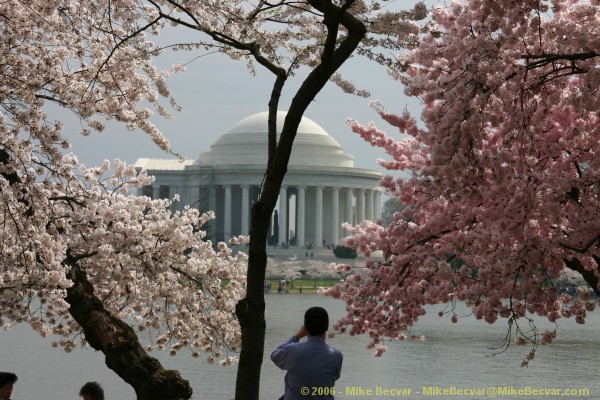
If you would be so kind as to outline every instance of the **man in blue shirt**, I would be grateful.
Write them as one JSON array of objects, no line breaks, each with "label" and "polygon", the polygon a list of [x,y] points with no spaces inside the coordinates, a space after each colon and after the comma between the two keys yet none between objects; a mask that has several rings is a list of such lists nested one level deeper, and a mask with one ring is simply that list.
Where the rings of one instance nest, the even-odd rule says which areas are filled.
[{"label": "man in blue shirt", "polygon": [[[285,393],[280,400],[297,400],[301,399],[322,400],[334,400],[335,388],[335,382],[340,376],[343,357],[342,353],[325,343],[325,337],[329,324],[327,311],[321,307],[312,307],[307,310],[304,317],[304,323],[296,334],[285,343],[279,346],[271,355],[272,361],[280,368],[287,371],[285,378]],[[299,343],[300,339],[308,335],[306,342]]]}]

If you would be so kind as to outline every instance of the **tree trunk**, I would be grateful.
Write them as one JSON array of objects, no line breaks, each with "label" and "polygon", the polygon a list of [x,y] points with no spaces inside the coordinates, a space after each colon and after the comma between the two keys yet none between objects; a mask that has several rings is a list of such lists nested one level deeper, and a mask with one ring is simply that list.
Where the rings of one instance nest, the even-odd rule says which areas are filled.
[{"label": "tree trunk", "polygon": [[266,325],[264,314],[265,310],[264,293],[264,281],[267,258],[266,253],[266,243],[270,217],[275,204],[268,208],[263,202],[259,201],[252,207],[250,234],[250,240],[248,266],[247,288],[246,297],[238,302],[236,306],[236,315],[240,323],[242,336],[242,347],[238,369],[235,395],[236,399],[258,399],[260,375],[264,350],[264,341]]},{"label": "tree trunk", "polygon": [[[309,0],[312,6],[323,13],[329,32],[324,48],[320,64],[307,76],[292,101],[284,122],[279,141],[275,150],[272,141],[276,136],[274,118],[278,96],[284,81],[278,76],[269,105],[269,158],[262,192],[259,200],[252,208],[246,297],[238,302],[236,310],[242,333],[242,347],[238,369],[235,396],[236,400],[259,400],[260,379],[263,356],[266,324],[264,317],[265,306],[264,297],[264,282],[267,258],[266,251],[266,242],[271,215],[275,207],[279,193],[287,168],[297,130],[305,111],[330,78],[355,50],[366,33],[366,27],[344,9],[330,3],[323,10],[323,2],[319,0]],[[340,23],[347,29],[347,35],[336,49],[337,37],[337,28]],[[300,316],[305,310],[299,310]],[[353,2],[348,2],[348,8]]]},{"label": "tree trunk", "polygon": [[105,309],[102,303],[94,294],[94,288],[87,278],[85,271],[78,266],[76,257],[69,255],[64,263],[71,268],[68,276],[73,282],[73,286],[67,290],[66,300],[70,305],[70,313],[78,324],[83,328],[86,340],[91,347],[104,353],[106,365],[115,372],[126,382],[134,388],[138,400],[180,400],[189,399],[192,394],[192,389],[187,380],[183,379],[177,371],[165,370],[157,359],[150,357],[142,347],[135,332],[128,324],[113,316]]}]

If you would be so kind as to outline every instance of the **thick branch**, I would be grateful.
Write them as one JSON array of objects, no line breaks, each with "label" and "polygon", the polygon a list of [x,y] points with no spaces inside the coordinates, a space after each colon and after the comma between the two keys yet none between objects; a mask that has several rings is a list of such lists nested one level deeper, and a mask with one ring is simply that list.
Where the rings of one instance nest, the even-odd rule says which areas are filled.
[{"label": "thick branch", "polygon": [[565,248],[581,254],[583,254],[587,252],[591,246],[595,244],[599,239],[600,241],[600,233],[594,237],[586,244],[582,247],[580,248],[570,245],[569,244],[560,242],[560,245]]},{"label": "thick branch", "polygon": [[69,253],[63,263],[71,269],[67,276],[73,283],[72,287],[67,290],[67,295],[65,299],[70,305],[69,312],[84,331],[86,341],[95,349],[104,352],[106,365],[118,374],[122,379],[133,387],[139,400],[170,400],[189,399],[193,393],[188,381],[182,378],[177,371],[165,370],[158,360],[148,355],[142,347],[134,330],[127,324],[112,315],[94,294],[94,287],[88,279],[85,270],[78,265],[77,258]]},{"label": "thick branch", "polygon": [[536,68],[553,63],[553,62],[562,60],[569,61],[580,61],[600,56],[599,54],[593,51],[589,52],[568,54],[556,54],[548,53],[550,54],[528,55],[522,55],[521,58],[527,61],[527,69],[532,69]]},{"label": "thick branch", "polygon": [[279,101],[283,87],[288,76],[284,69],[283,72],[278,74],[272,90],[270,99],[268,105],[268,165],[269,167],[273,158],[277,147],[277,139],[276,135],[277,131],[277,114]]},{"label": "thick branch", "polygon": [[155,2],[151,0],[149,2],[156,7],[159,13],[159,17],[182,26],[204,33],[211,37],[215,41],[238,50],[247,51],[252,54],[256,61],[273,73],[278,76],[286,71],[263,56],[258,45],[254,42],[247,43],[220,32],[205,28],[198,19],[184,6],[173,0],[168,0],[168,3],[172,5],[191,19],[193,23],[188,22],[163,12],[160,6]]},{"label": "thick branch", "polygon": [[58,104],[59,104],[64,107],[68,107],[70,105],[66,102],[61,100],[54,97],[42,94],[36,94],[35,97],[41,99],[43,99],[55,102]]},{"label": "thick branch", "polygon": [[[299,124],[304,113],[313,100],[340,66],[349,58],[358,46],[366,33],[366,28],[362,22],[347,12],[343,12],[341,8],[331,3],[330,7],[332,15],[337,15],[339,21],[347,30],[347,35],[330,56],[322,57],[321,63],[315,68],[311,72],[304,81],[292,101],[284,123],[271,170],[273,175],[267,178],[261,200],[268,204],[275,205],[280,187],[287,170],[287,166]],[[316,0],[309,0],[310,5],[319,11],[324,12],[322,1]]]},{"label": "thick branch", "polygon": [[344,13],[339,9],[334,11],[331,0],[325,0],[323,3],[323,21],[327,29],[327,35],[321,57],[321,63],[324,65],[329,65],[334,54],[339,28],[339,19]]},{"label": "thick branch", "polygon": [[[563,260],[565,264],[568,268],[581,274],[586,282],[587,282],[597,295],[600,296],[600,280],[596,274],[599,271],[589,270],[585,269],[579,259],[575,258],[569,260],[565,258]],[[594,257],[597,266],[599,265],[600,261],[597,257]]]}]

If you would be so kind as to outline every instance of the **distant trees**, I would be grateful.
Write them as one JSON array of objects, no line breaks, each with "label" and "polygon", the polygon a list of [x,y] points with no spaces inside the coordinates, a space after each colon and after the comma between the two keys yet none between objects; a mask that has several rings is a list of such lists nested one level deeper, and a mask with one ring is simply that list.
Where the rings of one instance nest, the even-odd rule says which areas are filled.
[{"label": "distant trees", "polygon": [[509,323],[505,346],[513,342],[532,346],[524,364],[533,358],[538,345],[552,342],[557,330],[538,332],[533,320],[536,315],[553,322],[571,316],[580,324],[599,302],[588,294],[574,298],[558,290],[557,284],[567,268],[580,273],[596,294],[600,294],[600,157],[599,111],[600,107],[600,32],[597,28],[600,12],[597,1],[534,1],[504,2],[469,0],[434,9],[433,18],[437,24],[415,49],[399,57],[411,67],[396,74],[408,95],[417,96],[425,105],[421,116],[425,129],[419,127],[408,111],[396,116],[375,103],[378,114],[407,138],[395,141],[373,125],[363,126],[352,120],[352,129],[373,145],[384,149],[391,159],[380,164],[391,170],[412,170],[411,178],[384,177],[383,184],[388,193],[407,206],[388,226],[366,222],[353,228],[346,244],[367,255],[381,249],[386,261],[370,263],[368,273],[358,279],[355,275],[327,292],[346,301],[349,312],[335,327],[345,328],[353,334],[368,333],[379,355],[386,349],[380,342],[383,337],[398,338],[424,314],[426,304],[447,303],[452,322],[459,321],[453,306],[458,300],[467,303],[476,318],[494,324],[500,317]]},{"label": "distant trees", "polygon": [[383,222],[384,226],[388,226],[389,224],[393,222],[393,218],[395,213],[399,213],[403,211],[404,207],[403,203],[399,199],[392,197],[384,202],[382,209],[381,218]]}]

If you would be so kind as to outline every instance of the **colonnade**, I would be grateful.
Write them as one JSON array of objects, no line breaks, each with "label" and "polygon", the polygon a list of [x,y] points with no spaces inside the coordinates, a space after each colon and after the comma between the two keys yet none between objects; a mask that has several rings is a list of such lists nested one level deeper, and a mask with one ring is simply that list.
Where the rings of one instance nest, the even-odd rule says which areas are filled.
[{"label": "colonnade", "polygon": [[[277,234],[278,243],[312,244],[318,246],[338,244],[346,234],[340,226],[344,223],[357,224],[365,220],[376,220],[380,218],[381,208],[380,189],[370,189],[330,186],[281,186],[278,202],[277,230],[273,219],[270,236]],[[145,193],[155,198],[167,198],[175,192],[183,194],[182,201],[203,211],[212,210],[216,212],[217,219],[209,229],[216,240],[225,240],[232,236],[241,234],[245,235],[249,234],[250,208],[259,195],[259,187],[255,185],[222,185],[196,186],[188,190],[183,187],[155,186],[146,187],[151,190]]]},{"label": "colonnade", "polygon": [[[341,224],[347,222],[354,224],[367,220],[375,220],[379,218],[381,212],[380,197],[381,192],[376,189],[368,189],[341,187],[308,186],[281,186],[278,203],[278,221],[277,238],[279,244],[295,242],[300,245],[308,243],[318,246],[326,244],[338,244],[340,240],[345,234],[341,228]],[[217,195],[217,199],[222,198],[222,209],[218,210],[217,215],[222,215],[223,223],[222,230],[226,236],[241,234],[245,235],[249,233],[250,208],[255,200],[252,195],[258,196],[258,187],[246,185],[224,185],[216,186]],[[274,221],[271,234],[275,234]],[[239,216],[241,222],[237,222],[235,216]]]}]

